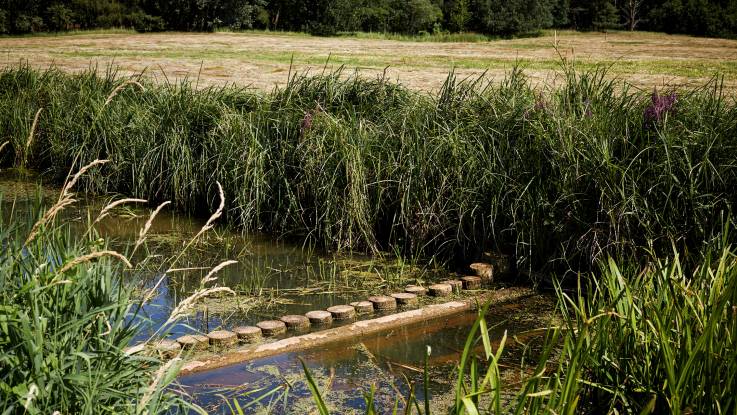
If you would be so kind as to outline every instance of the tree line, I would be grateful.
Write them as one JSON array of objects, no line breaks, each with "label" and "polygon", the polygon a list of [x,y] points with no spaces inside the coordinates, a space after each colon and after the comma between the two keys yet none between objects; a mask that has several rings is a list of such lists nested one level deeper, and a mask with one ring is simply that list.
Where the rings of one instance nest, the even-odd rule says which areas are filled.
[{"label": "tree line", "polygon": [[514,36],[533,35],[547,28],[570,28],[580,30],[644,30],[721,37],[737,37],[737,0],[0,0],[0,34],[10,34],[118,27],[131,28],[142,32],[170,30],[193,31],[208,31],[225,28],[234,30],[257,29],[299,31],[322,35],[331,35],[340,32],[382,32],[407,34],[472,32],[495,36]]}]

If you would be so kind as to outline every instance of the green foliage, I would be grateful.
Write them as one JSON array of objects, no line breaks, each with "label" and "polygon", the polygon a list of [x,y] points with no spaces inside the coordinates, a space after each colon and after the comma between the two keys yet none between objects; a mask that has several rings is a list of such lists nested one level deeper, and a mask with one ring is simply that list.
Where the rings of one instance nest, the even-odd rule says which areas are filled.
[{"label": "green foliage", "polygon": [[[522,269],[587,270],[601,256],[641,255],[640,246],[651,246],[659,252],[669,251],[671,239],[685,252],[694,250],[734,219],[736,168],[734,163],[737,108],[723,93],[717,80],[700,89],[679,91],[674,108],[658,110],[656,118],[646,119],[654,98],[606,79],[604,71],[577,73],[568,69],[556,88],[534,90],[518,70],[500,84],[460,81],[451,76],[437,96],[410,91],[383,79],[371,80],[344,76],[340,72],[317,77],[293,76],[287,86],[268,94],[231,87],[195,89],[190,84],[124,85],[110,101],[107,96],[123,82],[110,72],[102,78],[91,72],[71,76],[56,70],[40,72],[23,67],[0,72],[0,137],[10,142],[6,164],[21,155],[31,169],[48,172],[61,181],[72,164],[101,158],[114,160],[114,167],[85,181],[86,189],[100,193],[117,192],[154,201],[172,200],[178,208],[197,214],[213,196],[215,181],[221,182],[228,196],[228,221],[246,230],[305,237],[322,247],[370,251],[389,250],[467,262],[489,248],[511,254]],[[26,149],[32,121],[39,108],[44,108],[31,146]]]},{"label": "green foliage", "polygon": [[[734,394],[737,378],[737,263],[736,252],[719,241],[721,246],[703,251],[696,267],[688,267],[676,253],[666,260],[654,258],[645,268],[620,267],[612,260],[602,261],[600,273],[585,280],[591,284],[578,287],[577,294],[571,294],[557,285],[556,290],[562,323],[546,329],[544,339],[535,338],[527,346],[519,367],[504,367],[499,364],[508,342],[506,333],[493,348],[483,308],[472,327],[458,361],[454,403],[442,414],[485,414],[664,413],[675,414],[698,413],[734,413],[737,408],[737,398]],[[405,413],[431,414],[427,389],[425,390],[424,411],[420,411],[420,403],[411,396],[407,401]],[[320,405],[320,392],[304,368],[315,400]],[[520,381],[507,382],[502,371],[515,372]],[[425,380],[429,374],[425,365]]]},{"label": "green foliage", "polygon": [[50,30],[57,31],[67,30],[71,28],[74,20],[73,11],[66,6],[61,4],[53,4],[46,9],[46,22]]},{"label": "green foliage", "polygon": [[513,0],[501,2],[492,0],[473,0],[476,7],[474,16],[480,32],[498,35],[528,34],[537,32],[544,28],[551,27],[553,23],[552,8],[553,2],[549,0]]},{"label": "green foliage", "polygon": [[122,280],[123,270],[117,259],[97,258],[74,263],[85,255],[105,250],[105,243],[92,238],[72,235],[68,226],[47,221],[33,238],[34,221],[49,212],[35,207],[24,219],[16,217],[19,212],[0,199],[0,302],[0,410],[5,414],[49,414],[55,412],[71,414],[169,413],[181,404],[178,398],[164,390],[176,372],[176,365],[162,369],[161,376],[153,383],[154,375],[161,366],[157,358],[127,355],[124,351],[138,328],[137,310],[141,303],[132,300]]},{"label": "green foliage", "polygon": [[5,30],[0,19],[0,33],[30,33],[45,30],[108,28],[132,28],[139,31],[178,30],[197,31],[262,29],[305,32],[320,35],[333,35],[339,32],[376,32],[414,35],[430,32],[436,33],[469,31],[492,36],[514,36],[535,34],[546,28],[575,28],[583,30],[605,30],[625,27],[632,30],[636,27],[651,30],[713,36],[733,37],[737,32],[737,2],[730,0],[622,0],[509,0],[505,1],[483,0],[183,0],[6,0],[6,4],[0,6],[0,18],[5,13]]}]

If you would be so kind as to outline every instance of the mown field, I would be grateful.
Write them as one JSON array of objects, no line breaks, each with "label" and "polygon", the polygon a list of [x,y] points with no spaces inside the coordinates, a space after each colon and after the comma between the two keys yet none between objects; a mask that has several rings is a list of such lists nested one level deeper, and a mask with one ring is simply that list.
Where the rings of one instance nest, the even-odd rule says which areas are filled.
[{"label": "mown field", "polygon": [[607,66],[609,76],[622,78],[639,87],[650,89],[655,86],[702,84],[717,73],[723,75],[728,86],[737,86],[737,41],[640,32],[588,33],[550,31],[542,37],[467,43],[390,40],[366,34],[350,37],[323,38],[300,34],[259,32],[239,33],[177,33],[143,34],[120,32],[73,33],[60,36],[0,37],[0,65],[13,66],[24,60],[37,67],[56,66],[67,71],[80,71],[96,65],[103,68],[114,63],[125,75],[145,71],[152,77],[162,81],[186,77],[199,78],[199,85],[234,83],[266,89],[287,83],[289,69],[321,73],[326,64],[331,70],[342,65],[351,70],[355,69],[367,76],[385,75],[415,89],[438,90],[453,67],[460,77],[485,74],[500,81],[515,64],[521,66],[534,82],[557,83],[562,57],[574,62],[579,70],[588,70],[597,65]]}]

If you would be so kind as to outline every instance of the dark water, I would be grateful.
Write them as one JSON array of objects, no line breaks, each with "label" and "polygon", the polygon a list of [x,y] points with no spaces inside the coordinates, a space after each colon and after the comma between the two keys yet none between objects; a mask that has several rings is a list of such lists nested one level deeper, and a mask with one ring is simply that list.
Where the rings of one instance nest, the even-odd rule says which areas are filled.
[{"label": "dark water", "polygon": [[[239,261],[217,273],[216,285],[232,287],[240,295],[216,301],[206,300],[207,307],[198,306],[195,311],[164,330],[170,339],[185,334],[246,325],[288,314],[298,314],[360,300],[394,287],[441,278],[436,272],[396,260],[359,256],[335,256],[300,245],[283,243],[262,235],[243,235],[220,229],[211,230],[173,264],[174,260],[205,222],[164,209],[152,222],[146,242],[134,255],[131,248],[155,207],[135,206],[120,210],[95,226],[96,232],[136,262],[149,264],[132,276],[129,289],[144,292],[158,288],[138,316],[145,324],[135,341],[146,339],[159,331],[175,306],[199,287],[201,278],[213,267],[225,260]],[[453,370],[476,314],[469,313],[414,325],[298,354],[289,353],[181,378],[179,389],[211,412],[228,414],[236,401],[249,413],[312,413],[314,408],[298,356],[304,360],[325,393],[326,400],[336,413],[360,412],[365,406],[364,396],[374,385],[376,404],[381,413],[390,413],[395,404],[402,408],[411,383],[416,385],[415,393],[422,399],[422,369],[427,346],[432,349],[429,361],[431,377],[430,391],[433,406],[441,410],[451,399]],[[542,318],[549,315],[552,306],[550,298],[539,296],[491,310],[487,320],[492,327],[492,339],[500,340],[506,330],[511,335],[544,326]],[[34,183],[0,176],[0,191],[3,195],[2,215],[7,218],[13,209],[14,220],[30,213],[37,193],[54,202],[57,192],[54,188],[40,188]],[[87,199],[62,214],[77,232],[85,232],[90,218],[94,218],[110,199]],[[172,266],[176,268],[196,268],[162,275]],[[508,358],[512,365],[519,360],[513,349]]]}]

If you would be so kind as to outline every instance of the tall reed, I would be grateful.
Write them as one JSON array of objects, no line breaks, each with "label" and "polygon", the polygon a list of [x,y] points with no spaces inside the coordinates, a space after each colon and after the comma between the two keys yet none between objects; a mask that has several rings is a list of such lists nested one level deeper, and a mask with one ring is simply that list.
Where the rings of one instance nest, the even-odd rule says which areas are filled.
[{"label": "tall reed", "polygon": [[[152,84],[138,78],[133,88],[112,70],[71,75],[52,69],[42,72],[23,66],[0,71],[0,135],[11,142],[0,162],[7,166],[24,149],[17,132],[27,130],[38,108],[44,108],[28,160],[29,166],[61,178],[70,165],[103,157],[114,162],[82,183],[86,189],[102,193],[113,191],[157,202],[170,199],[177,208],[200,214],[218,202],[217,181],[231,197],[224,211],[228,221],[247,231],[269,232],[281,236],[300,236],[329,249],[386,250],[467,262],[489,248],[513,255],[520,269],[591,270],[598,257],[647,257],[642,247],[668,253],[674,240],[682,252],[694,251],[702,241],[713,238],[725,223],[732,222],[737,168],[734,162],[737,107],[717,77],[701,88],[654,94],[633,90],[621,82],[610,80],[604,71],[579,72],[565,61],[555,85],[532,87],[521,70],[514,70],[500,83],[450,76],[438,94],[416,93],[384,78],[362,79],[339,71],[316,76],[292,75],[287,85],[267,93],[232,86],[197,88],[188,82]],[[667,106],[660,96],[674,97]]]},{"label": "tall reed", "polygon": [[[438,413],[463,414],[482,414],[665,413],[674,414],[697,413],[735,413],[737,407],[737,311],[737,252],[721,240],[712,248],[705,248],[694,271],[685,271],[680,255],[674,254],[666,259],[653,258],[649,266],[640,270],[634,267],[617,265],[613,260],[603,261],[600,277],[589,287],[580,287],[577,294],[569,294],[558,287],[557,293],[562,324],[548,328],[542,347],[531,347],[518,368],[502,367],[499,362],[509,341],[506,335],[492,346],[483,309],[471,330],[457,365],[455,401],[449,408]],[[431,405],[426,391],[424,405],[411,398],[402,413],[430,415]],[[306,377],[321,413],[327,413],[329,405],[320,398],[318,390],[308,373]],[[509,384],[501,374],[504,370],[518,371],[520,380]]]}]

